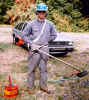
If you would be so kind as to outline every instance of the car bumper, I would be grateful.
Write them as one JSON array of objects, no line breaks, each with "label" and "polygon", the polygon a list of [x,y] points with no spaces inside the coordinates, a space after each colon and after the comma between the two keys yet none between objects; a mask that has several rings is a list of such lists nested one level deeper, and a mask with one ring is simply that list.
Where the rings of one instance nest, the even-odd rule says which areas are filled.
[{"label": "car bumper", "polygon": [[[74,46],[67,46],[63,47],[49,47],[49,53],[52,54],[59,54],[66,53],[74,51]],[[22,45],[27,48],[27,44]]]},{"label": "car bumper", "polygon": [[74,46],[67,46],[63,47],[49,47],[49,50],[50,54],[59,54],[67,52],[67,53],[70,52],[74,51]]}]

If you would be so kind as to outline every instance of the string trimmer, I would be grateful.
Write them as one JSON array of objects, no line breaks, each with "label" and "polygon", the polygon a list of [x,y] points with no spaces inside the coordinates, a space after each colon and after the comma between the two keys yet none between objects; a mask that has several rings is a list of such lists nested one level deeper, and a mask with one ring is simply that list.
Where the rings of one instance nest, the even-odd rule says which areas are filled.
[{"label": "string trimmer", "polygon": [[[38,51],[54,59],[58,61],[62,62],[67,65],[69,65],[65,67],[69,67],[76,70],[77,71],[76,76],[80,77],[80,78],[87,75],[88,73],[88,71],[83,71],[85,70],[80,71],[82,70],[80,69],[76,66],[75,68],[74,65],[71,64],[62,60],[51,55],[39,49],[38,50]],[[76,69],[76,67],[77,67],[77,68]]]}]

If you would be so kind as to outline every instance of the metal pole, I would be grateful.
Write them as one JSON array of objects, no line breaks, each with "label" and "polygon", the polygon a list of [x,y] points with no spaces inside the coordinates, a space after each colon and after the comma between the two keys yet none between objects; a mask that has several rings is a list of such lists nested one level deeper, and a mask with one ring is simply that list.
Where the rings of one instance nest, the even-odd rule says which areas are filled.
[{"label": "metal pole", "polygon": [[62,62],[67,65],[69,66],[67,67],[70,67],[79,71],[80,72],[82,71],[78,68],[74,67],[75,66],[71,64],[62,60],[51,55],[39,49],[38,50],[38,51],[52,58],[53,58],[58,61]]}]

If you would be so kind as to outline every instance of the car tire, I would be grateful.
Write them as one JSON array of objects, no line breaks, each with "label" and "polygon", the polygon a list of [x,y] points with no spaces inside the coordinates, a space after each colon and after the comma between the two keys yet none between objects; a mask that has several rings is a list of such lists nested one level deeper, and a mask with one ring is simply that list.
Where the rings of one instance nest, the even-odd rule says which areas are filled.
[{"label": "car tire", "polygon": [[59,57],[66,56],[68,52],[62,52],[64,53],[54,54],[55,57]]},{"label": "car tire", "polygon": [[13,36],[13,44],[17,45],[16,44],[16,39],[14,34]]},{"label": "car tire", "polygon": [[13,36],[13,44],[15,44],[16,46],[16,44],[19,40],[19,38],[14,35]]}]

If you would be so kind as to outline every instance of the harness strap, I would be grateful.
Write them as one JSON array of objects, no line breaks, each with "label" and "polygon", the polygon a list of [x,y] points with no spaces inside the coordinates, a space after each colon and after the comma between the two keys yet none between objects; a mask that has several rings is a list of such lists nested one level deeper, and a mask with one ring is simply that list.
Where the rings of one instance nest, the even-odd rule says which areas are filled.
[{"label": "harness strap", "polygon": [[33,43],[36,43],[40,38],[43,34],[43,32],[45,28],[46,24],[46,19],[42,28],[41,32],[37,38],[33,40]]}]

